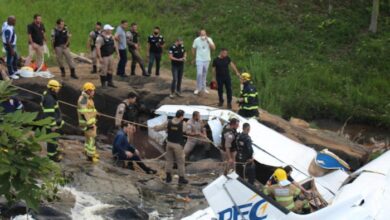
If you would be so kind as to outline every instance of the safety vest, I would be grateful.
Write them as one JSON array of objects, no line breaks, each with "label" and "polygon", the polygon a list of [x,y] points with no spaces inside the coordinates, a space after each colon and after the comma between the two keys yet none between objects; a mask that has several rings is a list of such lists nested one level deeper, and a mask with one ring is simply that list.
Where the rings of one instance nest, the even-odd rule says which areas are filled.
[{"label": "safety vest", "polygon": [[56,28],[54,28],[54,47],[56,47],[61,46],[66,44],[68,40],[68,30],[65,28],[61,30],[60,30]]},{"label": "safety vest", "polygon": [[236,143],[237,133],[236,129],[231,129],[229,125],[225,125],[222,131],[222,132],[221,149],[225,151],[226,150],[225,143],[225,134],[231,132],[234,137],[233,141],[232,141],[230,150],[233,151],[237,150],[236,149]]},{"label": "safety vest", "polygon": [[63,126],[64,122],[61,118],[61,114],[57,98],[50,92],[46,91],[44,91],[40,105],[41,105],[43,116],[42,118],[52,117],[53,121],[51,122],[50,127],[55,127],[60,128]]},{"label": "safety vest", "polygon": [[248,82],[244,84],[244,87],[241,92],[241,98],[243,98],[243,100],[240,104],[240,109],[247,110],[257,110],[258,108],[258,94],[256,89],[251,82]]},{"label": "safety vest", "polygon": [[97,121],[96,117],[97,115],[97,111],[95,108],[93,99],[87,94],[83,91],[82,94],[79,98],[78,103],[78,110],[79,126],[84,130],[88,130],[91,126],[95,125]]},{"label": "safety vest", "polygon": [[236,157],[237,161],[244,162],[252,158],[253,154],[252,143],[250,136],[248,134],[240,133],[236,139],[237,153]]},{"label": "safety vest", "polygon": [[183,130],[183,121],[179,122],[181,123],[175,124],[171,120],[168,121],[167,132],[167,140],[170,142],[182,145],[183,143],[184,145]]},{"label": "safety vest", "polygon": [[106,57],[112,55],[115,51],[115,45],[114,40],[112,36],[106,37],[103,35],[100,36],[103,38],[104,42],[100,49],[101,51],[101,55],[102,57]]},{"label": "safety vest", "polygon": [[133,104],[129,105],[125,102],[121,102],[125,105],[125,111],[123,115],[123,119],[128,121],[135,122],[139,112],[137,107],[136,104]]},{"label": "safety vest", "polygon": [[264,193],[267,195],[271,194],[272,195],[273,195],[275,199],[278,203],[284,207],[289,210],[293,210],[295,207],[294,198],[298,196],[301,192],[299,188],[292,184],[283,187],[278,184],[276,184],[271,186],[264,189]]}]

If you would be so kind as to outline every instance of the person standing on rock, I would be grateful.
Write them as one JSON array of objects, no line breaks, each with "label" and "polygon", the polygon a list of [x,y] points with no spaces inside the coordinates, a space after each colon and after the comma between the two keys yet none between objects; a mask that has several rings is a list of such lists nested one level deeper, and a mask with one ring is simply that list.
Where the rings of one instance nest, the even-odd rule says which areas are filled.
[{"label": "person standing on rock", "polygon": [[94,84],[88,82],[83,85],[83,90],[78,100],[78,116],[79,124],[80,128],[84,131],[85,141],[84,147],[86,156],[88,161],[95,163],[99,161],[99,156],[96,151],[95,139],[97,135],[97,127],[96,125],[97,121],[96,116],[97,118],[97,111],[95,107],[93,99],[95,92],[95,88]]},{"label": "person standing on rock", "polygon": [[187,136],[189,136],[186,143],[184,147],[184,152],[187,159],[193,150],[196,145],[204,145],[205,149],[208,150],[209,146],[207,140],[207,136],[205,126],[201,119],[200,113],[198,111],[194,111],[192,117],[186,124],[186,132]]},{"label": "person standing on rock", "polygon": [[153,34],[148,37],[148,45],[147,56],[149,59],[148,71],[148,75],[151,75],[152,69],[154,62],[155,60],[156,62],[155,73],[158,77],[160,73],[160,66],[163,48],[165,43],[164,38],[160,33],[160,29],[157,25],[154,29]]},{"label": "person standing on rock", "polygon": [[69,49],[71,35],[67,27],[62,19],[58,19],[56,22],[57,27],[53,29],[51,35],[53,47],[57,58],[57,62],[60,68],[62,78],[63,77],[65,77],[65,69],[63,59],[64,56],[70,69],[71,74],[71,78],[78,79],[75,72],[75,65]]},{"label": "person standing on rock", "polygon": [[227,162],[228,168],[228,169],[233,168],[234,168],[234,164],[235,162],[237,149],[236,142],[237,134],[237,130],[239,126],[239,120],[235,118],[231,118],[233,119],[230,119],[228,124],[223,128],[222,133],[221,149],[225,152],[225,161]]},{"label": "person standing on rock", "polygon": [[217,80],[219,102],[218,107],[222,107],[224,103],[223,94],[223,87],[224,85],[226,89],[227,101],[227,108],[230,109],[232,108],[232,88],[231,77],[229,71],[229,66],[235,71],[236,75],[240,78],[240,74],[235,64],[233,63],[228,55],[228,51],[226,48],[222,48],[220,52],[219,56],[214,59],[212,64],[213,68],[213,81]]},{"label": "person standing on rock", "polygon": [[184,110],[178,110],[174,118],[169,120],[161,125],[156,126],[151,129],[158,131],[167,130],[167,134],[166,159],[166,167],[165,165],[166,173],[166,183],[170,183],[172,180],[172,173],[174,162],[176,162],[178,167],[179,173],[179,177],[178,184],[187,184],[188,180],[185,177],[185,155],[183,150],[184,138],[184,129],[185,127],[183,119],[184,119]]},{"label": "person standing on rock", "polygon": [[252,141],[251,137],[249,136],[250,128],[250,124],[248,123],[244,123],[242,129],[242,133],[238,135],[237,140],[237,146],[236,163],[237,161],[235,168],[236,168],[236,172],[242,179],[246,178],[250,184],[254,185],[255,177],[256,177],[255,164],[253,156]]},{"label": "person standing on rock", "polygon": [[208,68],[211,60],[211,50],[209,49],[215,50],[216,46],[211,38],[207,36],[206,30],[202,29],[201,29],[199,33],[199,37],[198,37],[193,41],[192,50],[194,57],[196,57],[197,82],[197,87],[195,91],[194,92],[195,95],[197,95],[202,91],[208,94],[209,92],[206,88],[206,84]]},{"label": "person standing on rock", "polygon": [[16,51],[16,47],[17,37],[15,29],[16,20],[15,16],[9,16],[6,22],[3,24],[2,29],[2,38],[3,46],[6,52],[7,64],[8,74],[12,79],[16,79],[20,78],[14,73],[17,71],[17,66],[18,56]]},{"label": "person standing on rock", "polygon": [[258,94],[256,88],[253,84],[251,80],[251,76],[250,74],[245,72],[241,74],[241,79],[243,83],[243,87],[241,91],[240,97],[238,101],[240,106],[240,108],[238,112],[239,115],[246,118],[258,117],[259,116],[258,107]]},{"label": "person standing on rock", "polygon": [[114,29],[111,25],[107,24],[105,24],[102,33],[97,37],[96,42],[96,50],[98,59],[101,64],[101,72],[100,79],[102,87],[102,88],[106,87],[107,82],[107,86],[115,88],[117,87],[113,84],[113,82],[114,60],[113,55],[115,52],[119,54],[118,48],[114,39],[114,37],[112,34],[112,30]]},{"label": "person standing on rock", "polygon": [[146,71],[145,69],[144,62],[140,54],[140,50],[139,37],[139,33],[137,32],[137,28],[138,28],[137,24],[133,22],[130,27],[130,31],[126,32],[126,34],[128,49],[132,56],[131,71],[130,75],[135,75],[136,64],[138,63],[142,71],[142,75],[145,76],[149,76]]},{"label": "person standing on rock", "polygon": [[128,23],[127,20],[122,20],[120,25],[117,27],[115,35],[115,38],[118,43],[119,61],[117,65],[117,75],[122,77],[126,77],[125,71],[127,60],[127,48],[126,31],[128,27]]},{"label": "person standing on rock", "polygon": [[133,163],[134,160],[137,164],[145,173],[150,174],[155,174],[158,172],[157,171],[147,166],[143,163],[139,152],[134,146],[129,143],[128,138],[129,136],[133,135],[133,126],[130,124],[126,122],[122,122],[120,128],[121,129],[117,132],[113,145],[112,154],[118,159],[122,161],[129,161],[127,165],[128,170],[129,169],[134,170]]},{"label": "person standing on rock", "polygon": [[38,68],[43,64],[44,46],[45,42],[46,42],[45,33],[45,29],[44,25],[42,21],[41,15],[37,14],[33,15],[34,20],[32,23],[27,26],[28,33],[29,53],[28,57],[27,57],[25,62],[25,66],[29,66],[34,55],[36,55],[36,61],[35,63],[37,64]]},{"label": "person standing on rock", "polygon": [[[49,80],[47,86],[47,90],[43,92],[42,97],[41,103],[42,110],[41,115],[41,119],[51,117],[52,121],[49,128],[47,128],[47,134],[55,132],[63,126],[64,122],[62,119],[61,111],[60,110],[57,96],[62,86],[57,80]],[[57,137],[53,143],[47,143],[47,156],[52,160],[59,163],[62,159],[61,151],[58,150]]]},{"label": "person standing on rock", "polygon": [[97,60],[96,45],[95,47],[97,37],[100,35],[102,26],[102,23],[98,21],[95,25],[95,29],[90,32],[89,35],[87,44],[87,48],[91,50],[91,55],[93,68],[91,72],[93,74],[97,73]]},{"label": "person standing on rock", "polygon": [[169,48],[169,58],[171,61],[172,74],[172,78],[171,91],[170,98],[174,98],[175,94],[180,97],[181,95],[181,86],[184,69],[184,63],[186,59],[186,52],[183,44],[183,40],[181,38],[177,38],[175,43]]}]

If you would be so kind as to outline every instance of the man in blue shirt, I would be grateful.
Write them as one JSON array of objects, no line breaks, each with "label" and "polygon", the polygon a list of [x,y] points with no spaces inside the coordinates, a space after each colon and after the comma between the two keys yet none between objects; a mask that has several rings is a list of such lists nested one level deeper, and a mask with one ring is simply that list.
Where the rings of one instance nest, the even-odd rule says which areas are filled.
[{"label": "man in blue shirt", "polygon": [[129,161],[128,166],[128,168],[134,170],[132,161],[136,161],[138,165],[145,173],[149,174],[153,174],[157,173],[157,171],[150,168],[145,165],[141,160],[139,151],[132,145],[128,142],[128,137],[129,133],[133,130],[130,124],[126,122],[121,123],[121,128],[117,133],[114,142],[112,151],[113,155],[119,159],[120,160],[125,160]]},{"label": "man in blue shirt", "polygon": [[18,79],[19,77],[13,74],[17,71],[17,63],[18,57],[16,51],[16,44],[17,38],[15,30],[16,19],[15,16],[9,16],[7,20],[8,21],[4,23],[2,27],[2,40],[4,48],[6,52],[8,73],[10,77],[14,79]]}]

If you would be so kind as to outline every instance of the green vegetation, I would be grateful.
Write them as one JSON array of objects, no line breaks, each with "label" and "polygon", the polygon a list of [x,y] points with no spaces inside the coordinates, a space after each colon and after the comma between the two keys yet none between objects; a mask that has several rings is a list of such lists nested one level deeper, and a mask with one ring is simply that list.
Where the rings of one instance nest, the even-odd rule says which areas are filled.
[{"label": "green vegetation", "polygon": [[[149,34],[154,26],[160,26],[167,42],[172,42],[178,36],[183,36],[188,50],[199,27],[205,27],[216,43],[217,48],[226,47],[230,49],[231,56],[240,69],[248,71],[255,75],[255,82],[260,93],[262,108],[285,117],[295,116],[309,120],[317,118],[325,118],[343,121],[352,116],[352,121],[390,127],[390,79],[389,75],[390,65],[390,2],[381,1],[378,29],[377,35],[367,32],[370,21],[372,2],[365,0],[344,0],[336,1],[314,0],[290,0],[286,1],[264,0],[227,1],[219,0],[210,1],[172,0],[137,0],[127,1],[109,0],[51,1],[39,0],[29,1],[15,0],[7,3],[7,7],[0,7],[0,14],[2,19],[11,14],[17,15],[17,29],[19,33],[19,50],[26,55],[26,24],[31,22],[33,13],[41,13],[48,30],[53,27],[56,19],[63,17],[73,33],[72,49],[77,52],[85,52],[87,36],[97,20],[117,26],[121,19],[138,22],[143,40]],[[195,78],[195,69],[188,63],[185,75]],[[332,2],[333,11],[328,13],[328,2]],[[236,79],[235,93],[238,94],[238,83]],[[164,62],[168,64],[166,55]],[[145,39],[143,43],[145,49]]]},{"label": "green vegetation", "polygon": [[[64,183],[59,166],[50,160],[45,156],[39,156],[42,149],[41,143],[53,141],[53,138],[58,136],[58,134],[46,134],[46,129],[37,129],[33,133],[33,128],[37,126],[42,127],[50,125],[50,119],[34,121],[38,113],[30,113],[18,111],[14,113],[5,114],[0,106],[0,197],[5,197],[10,204],[20,201],[24,201],[28,207],[37,210],[42,199],[50,199],[54,198],[57,191],[57,185]],[[7,100],[12,95],[13,91],[6,82],[0,80],[0,102]]]}]

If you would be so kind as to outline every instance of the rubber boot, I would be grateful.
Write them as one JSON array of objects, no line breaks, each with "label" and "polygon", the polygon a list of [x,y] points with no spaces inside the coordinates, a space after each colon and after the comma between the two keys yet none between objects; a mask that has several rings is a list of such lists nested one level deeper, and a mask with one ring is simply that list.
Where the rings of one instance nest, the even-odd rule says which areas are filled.
[{"label": "rubber boot", "polygon": [[102,88],[105,88],[106,86],[106,80],[107,82],[106,77],[107,76],[100,75],[100,79]]},{"label": "rubber boot", "polygon": [[66,73],[65,72],[65,68],[64,67],[60,67],[61,75],[63,77],[65,77]]},{"label": "rubber boot", "polygon": [[107,74],[107,83],[108,87],[117,88],[113,83],[113,81],[112,76],[113,78],[112,74]]},{"label": "rubber boot", "polygon": [[71,74],[71,78],[75,79],[79,79],[78,78],[75,72],[75,68],[71,68],[70,70]]},{"label": "rubber boot", "polygon": [[96,74],[97,72],[97,66],[95,65],[94,64],[91,72],[92,74]]},{"label": "rubber boot", "polygon": [[171,173],[166,173],[166,178],[165,182],[168,183],[169,183],[173,180],[172,179]]},{"label": "rubber boot", "polygon": [[179,178],[178,183],[181,184],[188,184],[188,180],[181,176],[179,176]]}]

